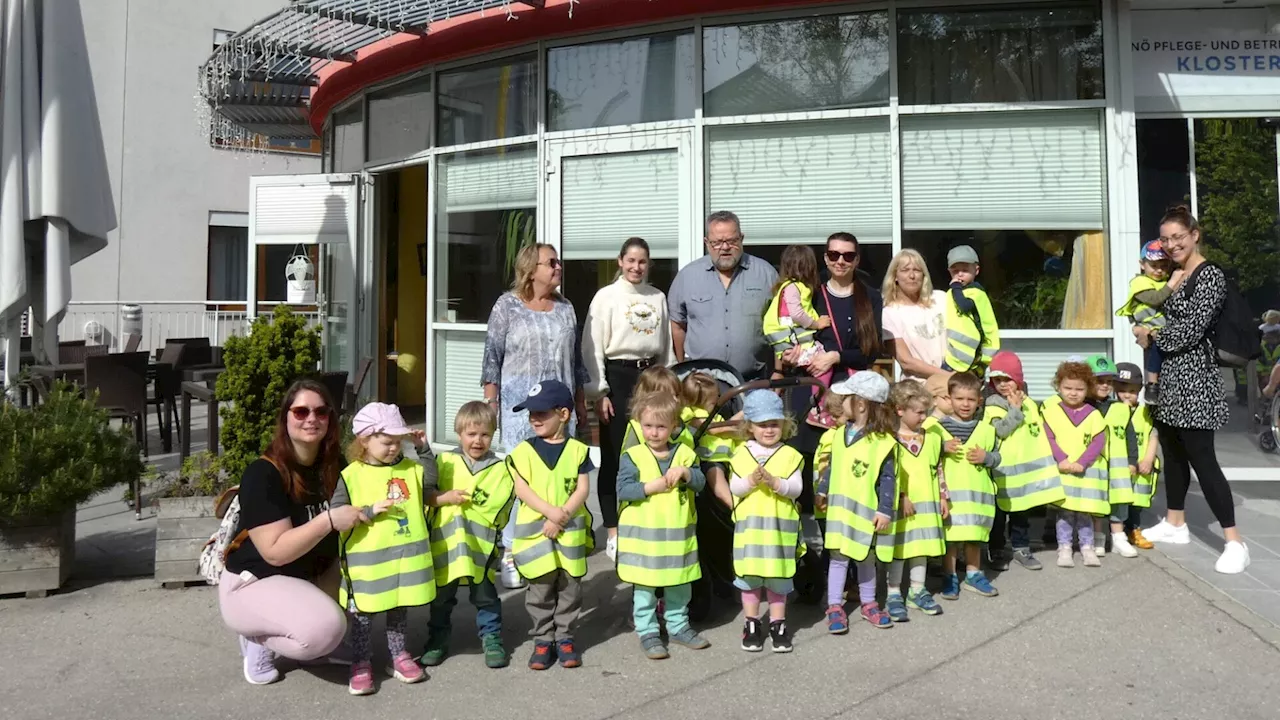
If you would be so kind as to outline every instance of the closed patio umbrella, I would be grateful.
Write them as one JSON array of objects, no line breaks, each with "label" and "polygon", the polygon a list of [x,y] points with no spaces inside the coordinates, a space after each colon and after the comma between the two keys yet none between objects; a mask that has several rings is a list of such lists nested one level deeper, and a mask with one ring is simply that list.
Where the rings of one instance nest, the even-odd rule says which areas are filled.
[{"label": "closed patio umbrella", "polygon": [[33,347],[38,360],[56,357],[57,327],[72,296],[70,265],[106,247],[108,234],[117,224],[79,3],[74,0],[0,0],[0,185],[0,334],[5,337],[6,388],[17,370],[20,315],[30,306]]}]

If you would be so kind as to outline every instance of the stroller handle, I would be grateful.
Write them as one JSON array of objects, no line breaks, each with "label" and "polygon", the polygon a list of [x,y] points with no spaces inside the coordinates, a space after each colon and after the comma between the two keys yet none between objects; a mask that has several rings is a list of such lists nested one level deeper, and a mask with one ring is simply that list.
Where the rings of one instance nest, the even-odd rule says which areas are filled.
[{"label": "stroller handle", "polygon": [[[709,415],[714,418],[733,398],[754,390],[770,390],[790,388],[805,386],[814,386],[825,388],[824,384],[816,378],[807,376],[794,376],[775,379],[762,379],[751,381],[732,388],[719,398],[714,409]],[[693,440],[695,447],[710,429],[719,428],[735,425],[731,422],[724,421],[715,423],[704,422],[694,434]]]}]

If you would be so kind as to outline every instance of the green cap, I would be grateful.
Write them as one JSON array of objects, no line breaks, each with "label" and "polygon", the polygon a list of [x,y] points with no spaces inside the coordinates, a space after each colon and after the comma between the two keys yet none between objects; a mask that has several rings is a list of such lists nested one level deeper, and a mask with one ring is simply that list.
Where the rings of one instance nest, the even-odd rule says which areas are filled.
[{"label": "green cap", "polygon": [[1099,354],[1088,357],[1085,361],[1097,377],[1114,377],[1118,374],[1115,364],[1108,358],[1104,355]]}]

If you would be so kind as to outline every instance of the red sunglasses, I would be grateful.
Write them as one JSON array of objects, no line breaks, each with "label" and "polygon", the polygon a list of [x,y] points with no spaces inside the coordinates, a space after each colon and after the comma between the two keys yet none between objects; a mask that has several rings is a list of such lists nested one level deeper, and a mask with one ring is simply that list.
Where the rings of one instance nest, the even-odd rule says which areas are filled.
[{"label": "red sunglasses", "polygon": [[326,420],[330,417],[331,409],[326,406],[322,406],[313,408],[305,406],[297,406],[289,409],[289,412],[296,421],[303,421],[313,415],[320,420]]}]

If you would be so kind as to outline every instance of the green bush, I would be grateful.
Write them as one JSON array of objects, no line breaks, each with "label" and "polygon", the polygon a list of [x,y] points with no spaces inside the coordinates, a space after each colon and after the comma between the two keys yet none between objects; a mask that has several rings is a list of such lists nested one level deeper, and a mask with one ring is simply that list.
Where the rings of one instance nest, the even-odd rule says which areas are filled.
[{"label": "green bush", "polygon": [[56,517],[110,488],[131,483],[143,475],[145,467],[131,430],[111,428],[107,413],[96,406],[95,398],[82,398],[76,388],[58,383],[45,402],[29,409],[18,407],[10,403],[0,403],[0,526],[14,519]]},{"label": "green bush", "polygon": [[[166,472],[157,472],[150,468],[144,474],[143,483],[146,488],[145,496],[155,500],[162,498],[195,497],[216,497],[225,490],[238,484],[239,475],[232,476],[222,470],[222,459],[207,450],[190,456],[184,460],[179,470]],[[131,486],[126,492],[124,499],[127,504],[132,506],[134,498]]]},{"label": "green bush", "polygon": [[222,403],[220,440],[224,451],[217,465],[231,478],[238,479],[248,465],[260,456],[271,440],[277,412],[286,390],[297,378],[316,375],[321,355],[320,329],[308,327],[308,320],[281,305],[276,307],[272,315],[255,319],[247,336],[232,336],[224,342],[223,359],[227,370],[217,379],[216,393]]}]

